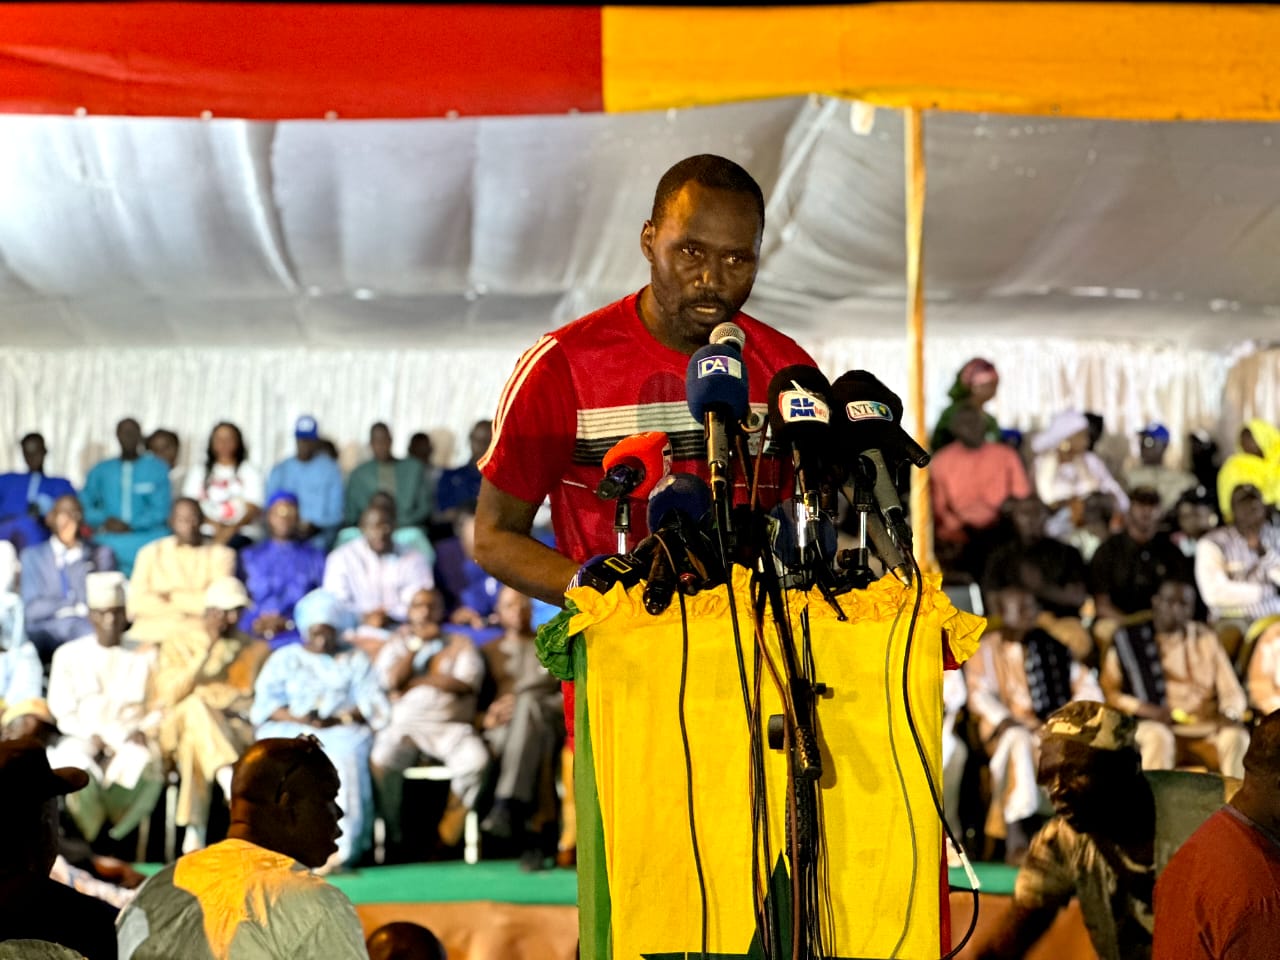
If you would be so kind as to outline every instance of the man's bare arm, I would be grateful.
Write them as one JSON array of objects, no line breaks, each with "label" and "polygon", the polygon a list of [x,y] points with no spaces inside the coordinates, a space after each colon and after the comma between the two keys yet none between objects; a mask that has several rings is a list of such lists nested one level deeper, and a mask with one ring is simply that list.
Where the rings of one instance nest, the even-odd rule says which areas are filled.
[{"label": "man's bare arm", "polygon": [[1019,960],[1040,939],[1053,923],[1058,911],[1055,907],[1031,908],[1015,903],[1009,906],[985,945],[981,945],[975,955],[978,960]]},{"label": "man's bare arm", "polygon": [[483,478],[475,518],[475,559],[491,576],[521,592],[557,606],[563,606],[565,589],[580,565],[534,539],[530,534],[538,505],[525,502],[498,489]]}]

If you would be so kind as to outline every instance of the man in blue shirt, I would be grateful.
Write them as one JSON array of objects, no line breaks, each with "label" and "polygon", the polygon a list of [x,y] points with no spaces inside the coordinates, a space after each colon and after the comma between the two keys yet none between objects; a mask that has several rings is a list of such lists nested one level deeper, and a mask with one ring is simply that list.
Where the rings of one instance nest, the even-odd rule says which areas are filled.
[{"label": "man in blue shirt", "polygon": [[57,499],[65,495],[74,495],[74,488],[67,479],[44,475],[44,465],[47,452],[44,439],[40,433],[29,433],[21,439],[21,449],[28,472],[16,472],[0,475],[0,540],[9,540],[17,551],[44,542],[50,534],[43,520]]},{"label": "man in blue shirt", "polygon": [[299,641],[299,635],[293,620],[294,606],[305,595],[319,588],[323,580],[325,557],[320,549],[298,540],[298,500],[291,493],[280,492],[269,498],[266,515],[270,538],[245,549],[240,556],[241,574],[252,600],[252,606],[244,612],[240,624],[241,629],[267,640],[273,649]]},{"label": "man in blue shirt", "polygon": [[269,499],[279,492],[290,492],[297,498],[300,521],[299,536],[326,550],[331,547],[343,520],[343,481],[341,471],[336,462],[321,450],[317,423],[314,417],[305,415],[298,418],[295,425],[296,455],[277,464],[269,475],[266,494]]},{"label": "man in blue shirt", "polygon": [[469,434],[470,460],[461,467],[445,470],[441,475],[437,489],[435,521],[453,523],[457,516],[458,508],[465,504],[472,504],[478,501],[481,477],[477,462],[487,451],[492,438],[492,420],[481,420],[475,424]]},{"label": "man in blue shirt", "polygon": [[164,462],[142,450],[142,429],[136,420],[127,417],[117,425],[116,435],[121,451],[121,457],[100,462],[90,470],[81,499],[85,521],[94,531],[94,541],[112,551],[119,571],[127,576],[131,573],[135,557],[141,547],[168,534],[167,522],[171,505],[171,493],[168,467]]}]

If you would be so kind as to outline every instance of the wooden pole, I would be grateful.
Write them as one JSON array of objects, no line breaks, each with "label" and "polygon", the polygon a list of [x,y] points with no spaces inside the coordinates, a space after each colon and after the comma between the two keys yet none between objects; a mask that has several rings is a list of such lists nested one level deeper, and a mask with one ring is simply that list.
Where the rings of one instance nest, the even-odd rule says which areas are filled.
[{"label": "wooden pole", "polygon": [[[929,437],[926,419],[924,374],[925,296],[923,270],[923,237],[926,190],[926,164],[924,146],[923,116],[919,107],[904,110],[907,322],[908,396],[909,422],[903,425],[926,450]],[[927,469],[912,470],[910,508],[915,555],[922,569],[929,573],[937,569],[933,551],[931,506]]]}]

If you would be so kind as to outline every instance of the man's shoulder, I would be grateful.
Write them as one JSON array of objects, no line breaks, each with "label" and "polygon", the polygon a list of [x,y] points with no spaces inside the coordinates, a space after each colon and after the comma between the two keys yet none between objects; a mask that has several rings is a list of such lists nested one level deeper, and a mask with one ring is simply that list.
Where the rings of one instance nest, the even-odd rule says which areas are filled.
[{"label": "man's shoulder", "polygon": [[52,557],[53,553],[52,540],[47,540],[38,544],[26,547],[20,552],[19,557],[20,563],[25,567],[34,560],[38,562],[47,557]]}]

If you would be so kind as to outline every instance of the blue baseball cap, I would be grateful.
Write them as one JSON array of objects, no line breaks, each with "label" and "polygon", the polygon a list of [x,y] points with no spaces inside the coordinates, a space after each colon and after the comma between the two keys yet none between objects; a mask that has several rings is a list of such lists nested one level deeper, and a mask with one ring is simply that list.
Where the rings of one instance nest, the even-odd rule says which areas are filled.
[{"label": "blue baseball cap", "polygon": [[318,425],[316,419],[310,415],[302,415],[297,420],[295,424],[295,438],[304,439],[319,439]]},{"label": "blue baseball cap", "polygon": [[1170,436],[1169,432],[1165,426],[1157,422],[1152,422],[1145,427],[1139,432],[1139,436],[1145,438],[1149,438],[1155,442],[1167,444],[1170,440]]}]

